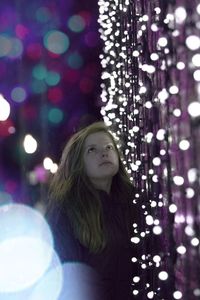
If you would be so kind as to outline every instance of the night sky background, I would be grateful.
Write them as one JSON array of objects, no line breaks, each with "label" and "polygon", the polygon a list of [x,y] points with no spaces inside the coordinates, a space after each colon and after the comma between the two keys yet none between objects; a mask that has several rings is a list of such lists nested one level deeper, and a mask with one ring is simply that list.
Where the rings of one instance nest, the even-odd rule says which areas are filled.
[{"label": "night sky background", "polygon": [[[48,180],[48,176],[42,165],[44,157],[49,157],[58,164],[63,147],[72,133],[93,122],[102,119],[100,113],[101,101],[100,96],[101,90],[100,86],[101,68],[99,56],[101,52],[102,46],[98,30],[99,26],[97,22],[98,14],[98,5],[96,1],[69,0],[45,1],[6,1],[0,1],[0,93],[9,102],[11,110],[9,118],[5,121],[0,121],[0,194],[1,202],[10,201],[23,202],[32,205],[46,197],[46,184]],[[26,134],[31,134],[36,140],[38,144],[37,152],[30,154],[24,152],[23,141]]]}]

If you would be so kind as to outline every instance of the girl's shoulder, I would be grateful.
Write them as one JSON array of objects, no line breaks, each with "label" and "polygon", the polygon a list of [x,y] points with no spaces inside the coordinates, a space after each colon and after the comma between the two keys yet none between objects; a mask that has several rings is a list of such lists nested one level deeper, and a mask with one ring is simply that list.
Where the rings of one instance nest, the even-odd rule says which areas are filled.
[{"label": "girl's shoulder", "polygon": [[54,244],[54,248],[55,250],[62,262],[77,261],[81,261],[82,259],[82,253],[83,251],[82,246],[74,234],[64,206],[59,207],[55,208],[50,212],[47,212],[46,219],[50,227],[53,236]]}]

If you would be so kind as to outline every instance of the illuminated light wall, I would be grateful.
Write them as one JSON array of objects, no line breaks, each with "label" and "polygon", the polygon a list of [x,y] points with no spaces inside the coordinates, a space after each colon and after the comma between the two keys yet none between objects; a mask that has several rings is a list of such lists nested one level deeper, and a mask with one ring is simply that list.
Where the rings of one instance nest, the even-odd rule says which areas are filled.
[{"label": "illuminated light wall", "polygon": [[137,255],[132,259],[135,269],[139,269],[137,276],[133,275],[133,294],[135,299],[164,299],[168,300],[177,299],[192,300],[200,298],[200,266],[199,243],[200,223],[199,214],[200,200],[199,196],[200,142],[200,6],[197,1],[160,1],[156,0],[148,1],[143,0],[129,1],[109,1],[99,0],[99,19],[101,39],[104,43],[104,49],[100,56],[102,67],[101,97],[104,104],[100,110],[105,122],[122,140],[122,149],[126,158],[125,164],[134,184],[138,190],[133,201],[133,207],[139,211],[139,220],[133,220],[133,235],[132,242],[138,250]]},{"label": "illuminated light wall", "polygon": [[50,174],[56,171],[56,164],[59,160],[63,146],[71,134],[80,127],[100,119],[100,74],[101,66],[98,58],[101,44],[98,32],[98,5],[92,1],[75,1],[53,0],[47,1],[37,0],[33,2],[28,1],[11,1],[1,0],[0,5],[0,128],[0,203],[4,203],[6,199],[33,204],[37,201],[47,196],[40,187],[44,187]]}]

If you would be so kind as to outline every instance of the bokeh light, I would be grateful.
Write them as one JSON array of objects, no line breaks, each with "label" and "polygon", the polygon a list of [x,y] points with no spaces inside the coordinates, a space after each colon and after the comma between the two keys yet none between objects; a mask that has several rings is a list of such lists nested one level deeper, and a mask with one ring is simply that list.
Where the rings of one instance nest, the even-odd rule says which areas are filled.
[{"label": "bokeh light", "polygon": [[45,93],[47,89],[47,86],[45,82],[40,80],[35,79],[35,80],[32,81],[31,86],[32,92],[38,95],[39,94]]},{"label": "bokeh light", "polygon": [[55,251],[54,251],[52,255],[52,261],[48,270],[47,271],[39,281],[36,286],[35,285],[31,292],[29,300],[42,300],[47,299],[56,300],[61,299],[60,296],[62,289],[64,285],[63,276],[63,268],[59,258]]},{"label": "bokeh light", "polygon": [[78,52],[73,52],[75,53],[70,54],[68,57],[67,61],[69,66],[73,69],[80,69],[78,68],[82,67],[83,63],[83,59],[82,58]]},{"label": "bokeh light", "polygon": [[24,101],[26,99],[27,95],[26,90],[22,87],[18,86],[18,87],[13,88],[11,92],[11,96],[12,100],[18,103],[20,103]]},{"label": "bokeh light", "polygon": [[52,252],[53,238],[47,223],[40,213],[27,206],[19,204],[9,204],[0,206],[0,260],[1,264],[0,277],[0,292],[16,292],[24,289],[34,284],[45,272],[48,268],[52,258]]},{"label": "bokeh light", "polygon": [[5,99],[3,95],[0,94],[0,108],[1,106],[0,115],[0,121],[3,121],[7,120],[10,114],[10,105],[6,99]]},{"label": "bokeh light", "polygon": [[12,38],[10,39],[11,43],[11,48],[7,54],[8,57],[12,59],[14,59],[20,57],[22,55],[24,48],[23,50],[23,45],[20,39],[16,38]]},{"label": "bokeh light", "polygon": [[49,87],[48,92],[48,98],[51,102],[56,104],[57,103],[61,102],[63,99],[63,93],[60,87],[53,87],[50,89]]},{"label": "bokeh light", "polygon": [[34,153],[37,149],[37,142],[33,137],[32,135],[28,134],[27,134],[24,139],[23,145],[24,147],[25,152],[29,154],[30,154]]},{"label": "bokeh light", "polygon": [[11,51],[12,47],[12,43],[9,37],[5,35],[0,35],[0,45],[1,43],[0,52],[0,57],[7,56],[10,51]]},{"label": "bokeh light", "polygon": [[35,78],[39,80],[44,80],[46,78],[47,72],[45,65],[39,64],[37,65],[35,65],[33,69],[32,73],[34,77]]},{"label": "bokeh light", "polygon": [[64,116],[63,111],[58,108],[54,108],[50,109],[50,110],[48,114],[48,117],[49,121],[55,124],[56,124],[60,123],[63,119]]},{"label": "bokeh light", "polygon": [[51,13],[48,7],[42,7],[44,6],[40,7],[39,7],[36,12],[36,18],[39,22],[44,23],[48,22],[49,21],[51,17]]},{"label": "bokeh light", "polygon": [[78,15],[74,15],[70,17],[68,21],[68,27],[69,27],[71,31],[76,32],[80,32],[84,30],[85,26],[86,26],[85,21],[82,16]]},{"label": "bokeh light", "polygon": [[59,55],[62,54],[67,51],[67,50],[69,46],[69,40],[68,36],[64,33],[60,31],[56,30],[52,30],[52,31],[47,32],[44,37],[44,46],[50,51],[54,53]]},{"label": "bokeh light", "polygon": [[33,60],[37,60],[36,61],[41,58],[43,50],[42,52],[42,45],[39,43],[30,43],[32,44],[28,44],[26,48],[26,53],[29,58]]},{"label": "bokeh light", "polygon": [[56,72],[52,71],[48,71],[45,78],[46,83],[50,86],[54,86],[58,84],[60,80],[60,74]]}]

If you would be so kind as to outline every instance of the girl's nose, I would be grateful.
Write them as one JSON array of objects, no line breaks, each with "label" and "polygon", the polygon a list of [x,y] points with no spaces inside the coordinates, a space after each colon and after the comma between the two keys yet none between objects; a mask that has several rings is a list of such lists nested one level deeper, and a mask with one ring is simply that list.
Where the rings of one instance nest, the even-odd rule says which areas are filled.
[{"label": "girl's nose", "polygon": [[101,149],[101,155],[103,156],[107,156],[108,154],[108,152],[106,148],[105,147]]}]

